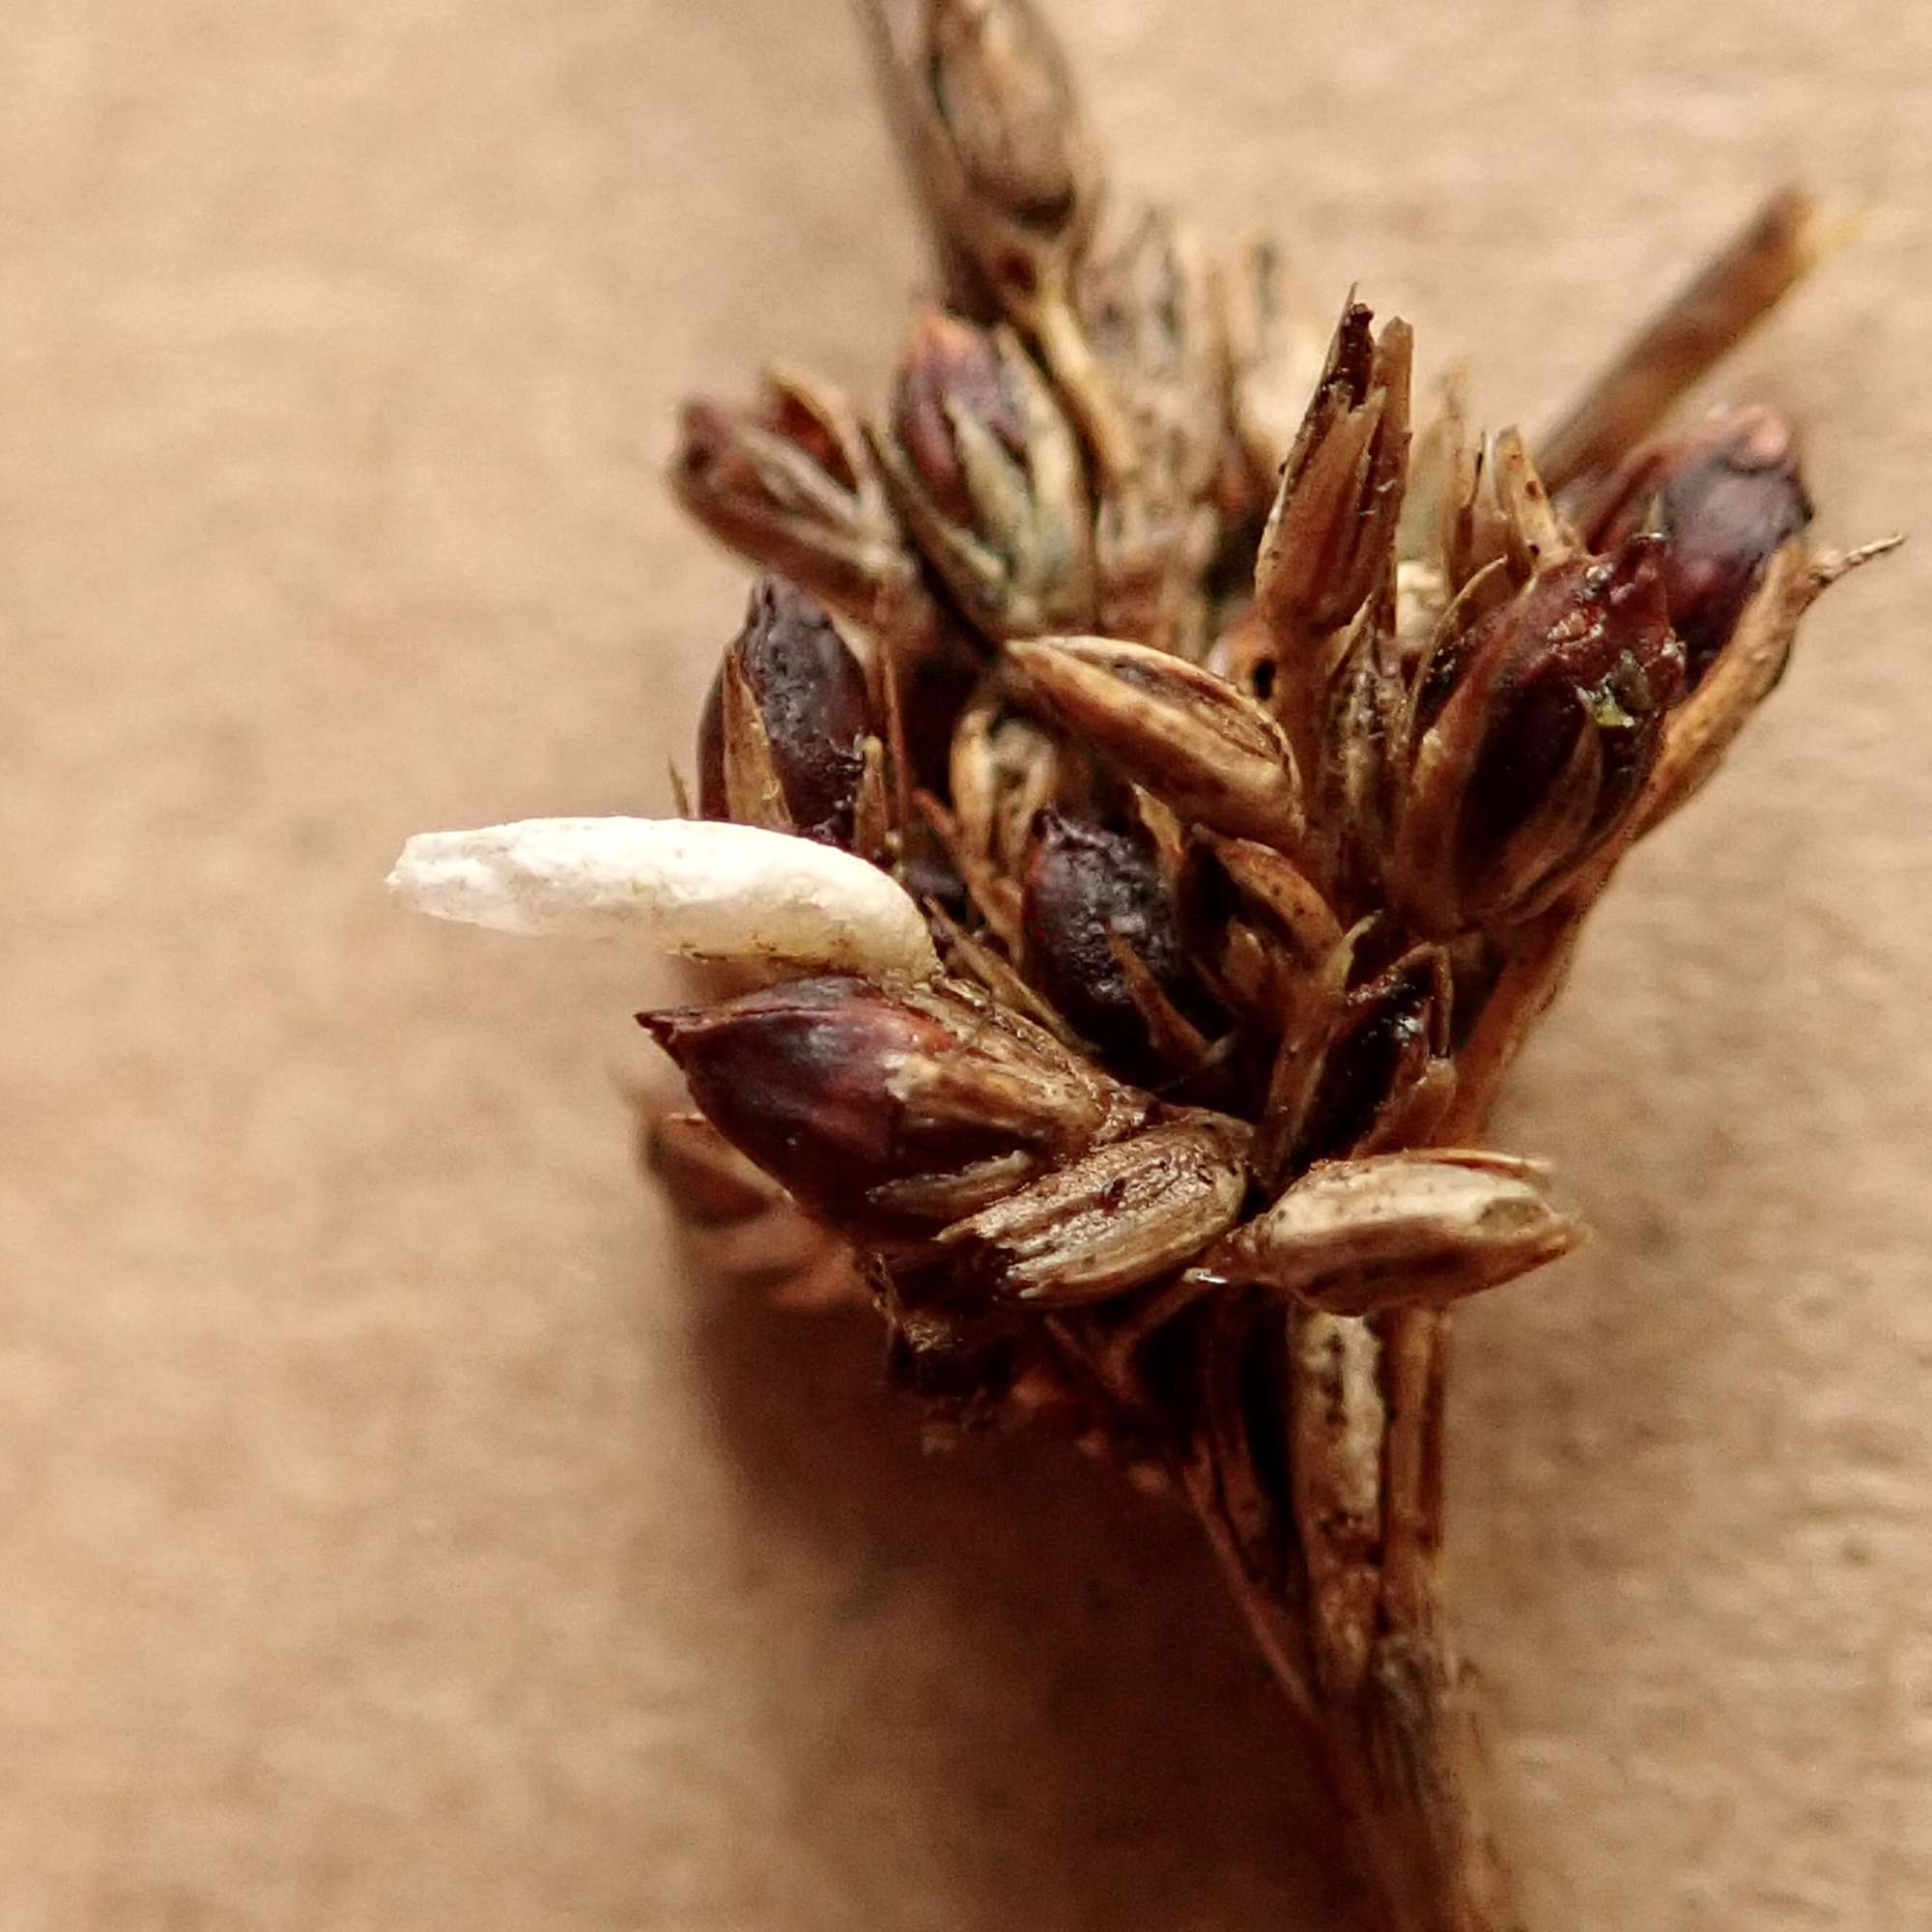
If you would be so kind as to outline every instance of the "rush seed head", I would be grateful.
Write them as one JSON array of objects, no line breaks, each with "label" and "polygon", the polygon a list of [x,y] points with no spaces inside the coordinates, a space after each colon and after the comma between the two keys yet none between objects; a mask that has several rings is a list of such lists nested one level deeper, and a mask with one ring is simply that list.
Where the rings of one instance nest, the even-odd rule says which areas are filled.
[{"label": "rush seed head", "polygon": [[1580,1236],[1535,1164],[1471,1150],[1513,1058],[1562,982],[1584,921],[1630,844],[1695,795],[1785,668],[1803,614],[1826,586],[1888,546],[1815,554],[1794,435],[1772,411],[1733,410],[1679,430],[1666,412],[1816,259],[1821,224],[1805,196],[1778,194],[1616,356],[1547,439],[1471,425],[1456,381],[1417,405],[1410,328],[1349,297],[1331,332],[1310,323],[1289,264],[1264,242],[1224,263],[1164,211],[1104,208],[1102,169],[1061,50],[1033,0],[860,0],[899,146],[932,235],[939,298],[919,310],[884,408],[868,422],[823,383],[774,368],[745,403],[687,407],[672,483],[696,520],[769,576],[722,659],[699,734],[699,821],[549,820],[411,839],[391,885],[418,909],[519,931],[609,931],[780,983],[642,1017],[685,1076],[696,1112],[658,1123],[655,1163],[713,1254],[747,1277],[789,1268],[801,1302],[868,1297],[887,1324],[887,1371],[941,1431],[1033,1416],[1192,1503],[1352,1820],[1368,1919],[1394,1932],[1501,1932],[1515,1918],[1471,1804],[1459,1673],[1438,1603],[1447,1306],[1561,1258]]}]

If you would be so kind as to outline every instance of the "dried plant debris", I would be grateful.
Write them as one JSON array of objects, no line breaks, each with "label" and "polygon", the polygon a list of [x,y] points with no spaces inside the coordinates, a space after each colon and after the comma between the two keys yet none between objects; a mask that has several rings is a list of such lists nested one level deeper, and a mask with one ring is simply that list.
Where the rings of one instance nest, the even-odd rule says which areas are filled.
[{"label": "dried plant debris", "polygon": [[522,932],[601,931],[727,967],[724,996],[640,1017],[685,1076],[693,1105],[647,1123],[649,1156],[705,1264],[802,1307],[871,1301],[886,1325],[888,1371],[942,1430],[1040,1418],[1193,1506],[1350,1825],[1368,1923],[1390,1932],[1499,1932],[1516,1925],[1504,1863],[1478,1817],[1467,1696],[1439,1598],[1445,1350],[1453,1305],[1562,1257],[1581,1236],[1535,1163],[1478,1150],[1497,1084],[1564,976],[1580,926],[1627,848],[1696,792],[1784,668],[1802,613],[1830,583],[1881,549],[1816,551],[1794,430],[1771,410],[1730,407],[1683,426],[1668,412],[1816,259],[1825,228],[1805,196],[1780,193],[1637,334],[1536,451],[1513,429],[1472,434],[1456,383],[1415,399],[1410,329],[1350,295],[1326,334],[1276,250],[1256,242],[1222,261],[1166,211],[1106,209],[1101,156],[1048,23],[1028,0],[868,0],[862,8],[944,295],[918,312],[885,409],[871,419],[823,384],[775,365],[743,404],[689,404],[671,482],[695,519],[761,572],[697,729],[696,818],[549,820],[411,839],[391,882],[419,910]]}]

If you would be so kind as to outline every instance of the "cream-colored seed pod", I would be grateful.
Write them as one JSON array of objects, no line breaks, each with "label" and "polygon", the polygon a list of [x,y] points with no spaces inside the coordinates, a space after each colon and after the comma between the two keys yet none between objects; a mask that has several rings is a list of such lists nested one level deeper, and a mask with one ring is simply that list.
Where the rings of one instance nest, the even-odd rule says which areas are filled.
[{"label": "cream-colored seed pod", "polygon": [[881,980],[923,980],[937,973],[938,961],[919,907],[888,874],[848,853],[803,838],[728,823],[612,817],[533,819],[477,830],[426,833],[409,838],[387,882],[398,898],[419,912],[521,934],[576,933],[637,939],[667,953],[761,967],[776,976],[844,971]]}]

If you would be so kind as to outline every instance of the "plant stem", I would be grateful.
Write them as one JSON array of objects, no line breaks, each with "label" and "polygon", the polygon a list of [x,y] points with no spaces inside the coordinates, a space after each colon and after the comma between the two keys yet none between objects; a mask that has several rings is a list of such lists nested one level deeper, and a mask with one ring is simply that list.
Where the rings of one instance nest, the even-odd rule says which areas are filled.
[{"label": "plant stem", "polygon": [[1540,441],[1536,461],[1546,486],[1554,494],[1617,462],[1661,421],[1677,400],[1738,344],[1816,263],[1833,240],[1815,203],[1801,190],[1787,186],[1771,196],[1685,286],[1676,291],[1591,383],[1561,423]]},{"label": "plant stem", "polygon": [[1423,1626],[1382,1633],[1358,1690],[1339,1703],[1309,1683],[1298,1659],[1305,1641],[1300,1608],[1249,1573],[1209,1485],[1190,1481],[1189,1495],[1242,1611],[1334,1800],[1366,1892],[1361,1920],[1372,1932],[1522,1932],[1509,1870],[1485,1818],[1481,1794],[1488,1775],[1477,1704],[1439,1617],[1432,1587]]}]

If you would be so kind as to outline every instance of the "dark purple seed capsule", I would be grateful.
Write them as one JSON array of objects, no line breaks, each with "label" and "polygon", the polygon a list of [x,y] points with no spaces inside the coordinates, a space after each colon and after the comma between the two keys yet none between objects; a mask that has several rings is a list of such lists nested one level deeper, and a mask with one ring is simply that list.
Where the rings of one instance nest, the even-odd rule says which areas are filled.
[{"label": "dark purple seed capsule", "polygon": [[1148,1028],[1111,942],[1115,938],[1138,955],[1163,992],[1184,1012],[1200,1014],[1203,996],[1190,972],[1177,919],[1151,844],[1144,836],[1076,822],[1049,810],[1040,815],[1023,882],[1022,919],[1026,974],[1080,1034],[1104,1052],[1135,1067],[1149,1051]]},{"label": "dark purple seed capsule", "polygon": [[1295,1154],[1296,1165],[1346,1157],[1368,1139],[1379,1120],[1421,1078],[1431,1059],[1448,1051],[1449,981],[1440,952],[1432,949],[1409,955],[1349,994],[1342,1027],[1329,1048]]},{"label": "dark purple seed capsule", "polygon": [[1729,640],[1774,553],[1809,525],[1813,509],[1800,471],[1794,432],[1783,418],[1769,409],[1752,409],[1727,419],[1720,433],[1699,440],[1665,479],[1661,492],[1661,523],[1666,544],[1664,577],[1672,625],[1686,650],[1688,684],[1699,682]]},{"label": "dark purple seed capsule", "polygon": [[[864,670],[820,605],[782,580],[766,576],[753,589],[744,626],[725,653],[746,678],[786,806],[797,832],[829,843],[847,844],[852,837],[854,805],[863,766],[862,744],[870,727],[868,696]],[[724,669],[722,666],[704,706],[699,728],[699,810],[707,819],[729,818],[724,761]]]},{"label": "dark purple seed capsule", "polygon": [[638,1015],[684,1072],[695,1102],[723,1135],[811,1210],[858,1238],[880,1246],[922,1236],[1014,1189],[1058,1159],[1084,1150],[1101,1124],[1101,1104],[1093,1087],[1023,1046],[990,1018],[984,1004],[931,990],[902,1000],[857,977],[805,979],[711,1007]]},{"label": "dark purple seed capsule", "polygon": [[999,1151],[994,1136],[955,1131],[945,1148],[905,1126],[902,1108],[891,1100],[892,1064],[907,1054],[945,1055],[954,1043],[940,1023],[906,1009],[857,979],[806,980],[708,1009],[640,1016],[684,1071],[697,1105],[729,1140],[803,1200],[840,1219],[860,1209],[867,1188],[945,1161],[966,1162]]}]

